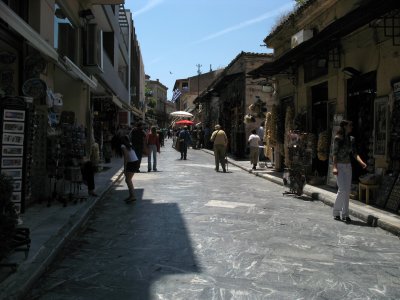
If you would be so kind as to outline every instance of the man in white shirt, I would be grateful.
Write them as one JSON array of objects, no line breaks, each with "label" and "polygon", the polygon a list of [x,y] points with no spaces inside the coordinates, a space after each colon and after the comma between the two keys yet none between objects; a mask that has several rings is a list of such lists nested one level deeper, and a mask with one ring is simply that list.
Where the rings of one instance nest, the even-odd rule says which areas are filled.
[{"label": "man in white shirt", "polygon": [[253,166],[252,170],[256,170],[256,168],[259,158],[259,145],[261,144],[261,140],[259,136],[257,133],[256,129],[253,129],[250,136],[249,137],[248,142],[250,149],[250,161]]},{"label": "man in white shirt", "polygon": [[[264,133],[264,127],[263,121],[260,125],[260,126],[257,131],[257,134],[260,138],[260,145],[263,145]],[[265,159],[264,150],[263,148],[259,148],[259,159],[260,161],[264,161]]]}]

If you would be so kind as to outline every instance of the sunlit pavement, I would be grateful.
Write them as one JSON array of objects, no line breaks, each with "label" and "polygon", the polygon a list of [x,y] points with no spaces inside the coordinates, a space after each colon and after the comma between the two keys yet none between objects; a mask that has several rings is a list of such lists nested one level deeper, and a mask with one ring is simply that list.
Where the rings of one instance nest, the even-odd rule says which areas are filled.
[{"label": "sunlit pavement", "polygon": [[[202,150],[188,150],[188,161],[179,160],[179,156],[168,140],[159,157],[158,172],[144,172],[133,176],[138,201],[127,205],[123,200],[127,195],[127,187],[122,179],[97,203],[96,208],[83,233],[74,238],[65,249],[63,255],[37,283],[31,294],[31,298],[48,299],[254,299],[395,299],[400,297],[400,241],[397,237],[377,227],[370,227],[364,222],[355,218],[352,224],[334,221],[331,216],[331,208],[320,201],[314,201],[309,197],[296,198],[282,195],[286,188],[261,177],[253,175],[230,163],[228,173],[214,172],[214,157]],[[147,170],[147,161],[143,160],[141,169]]]}]

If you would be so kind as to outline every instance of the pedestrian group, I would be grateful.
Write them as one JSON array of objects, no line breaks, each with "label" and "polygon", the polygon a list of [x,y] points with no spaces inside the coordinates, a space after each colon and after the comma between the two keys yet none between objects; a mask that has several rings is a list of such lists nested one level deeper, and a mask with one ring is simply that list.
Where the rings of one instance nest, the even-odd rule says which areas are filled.
[{"label": "pedestrian group", "polygon": [[[124,201],[129,202],[137,201],[134,191],[134,186],[132,181],[134,174],[140,172],[140,167],[142,156],[147,154],[148,160],[148,172],[157,172],[157,153],[160,153],[160,147],[164,145],[164,135],[169,139],[175,136],[176,140],[176,146],[180,153],[180,160],[187,160],[187,152],[189,145],[198,148],[209,148],[212,144],[215,160],[215,171],[219,172],[221,166],[223,172],[227,173],[227,157],[226,157],[228,141],[227,135],[220,125],[215,125],[214,130],[212,134],[207,125],[206,130],[198,129],[194,132],[195,136],[194,139],[186,126],[173,133],[172,128],[165,133],[160,134],[155,126],[151,127],[150,132],[146,134],[142,122],[138,122],[134,128],[127,134],[120,134],[118,137],[114,136],[112,140],[112,146],[115,152],[120,156],[124,158],[124,169],[125,181],[128,187],[129,196]],[[351,134],[353,126],[351,121],[343,120],[334,138],[333,157],[333,173],[337,178],[337,183],[338,189],[335,202],[333,208],[333,214],[334,220],[343,221],[347,223],[351,222],[349,215],[349,201],[351,189],[352,175],[352,169],[350,157],[354,157],[364,170],[368,165],[361,159],[356,150],[354,137]],[[261,123],[260,128],[252,130],[248,140],[248,144],[250,151],[250,161],[253,170],[255,170],[259,160],[263,158],[260,154],[260,148],[263,144],[263,128]],[[94,183],[90,181],[89,193],[95,195],[94,191]],[[89,179],[94,176],[88,176]]]}]

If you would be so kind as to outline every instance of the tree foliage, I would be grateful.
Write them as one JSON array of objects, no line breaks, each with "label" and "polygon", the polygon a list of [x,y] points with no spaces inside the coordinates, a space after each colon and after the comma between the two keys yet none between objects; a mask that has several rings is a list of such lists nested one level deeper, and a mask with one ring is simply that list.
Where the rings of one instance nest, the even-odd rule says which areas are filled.
[{"label": "tree foliage", "polygon": [[296,4],[297,7],[298,5],[298,7],[303,5],[309,0],[295,0]]}]

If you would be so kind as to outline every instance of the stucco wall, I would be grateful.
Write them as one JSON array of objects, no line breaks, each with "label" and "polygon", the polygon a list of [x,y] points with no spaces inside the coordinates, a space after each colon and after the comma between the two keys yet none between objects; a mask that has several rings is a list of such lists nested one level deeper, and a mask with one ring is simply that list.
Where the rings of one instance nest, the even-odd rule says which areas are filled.
[{"label": "stucco wall", "polygon": [[73,111],[75,114],[76,121],[78,125],[84,125],[86,128],[87,113],[89,105],[88,102],[88,87],[84,84],[78,81],[73,79],[67,75],[61,70],[57,68],[55,72],[55,77],[54,92],[59,93],[63,95],[63,111]]}]

